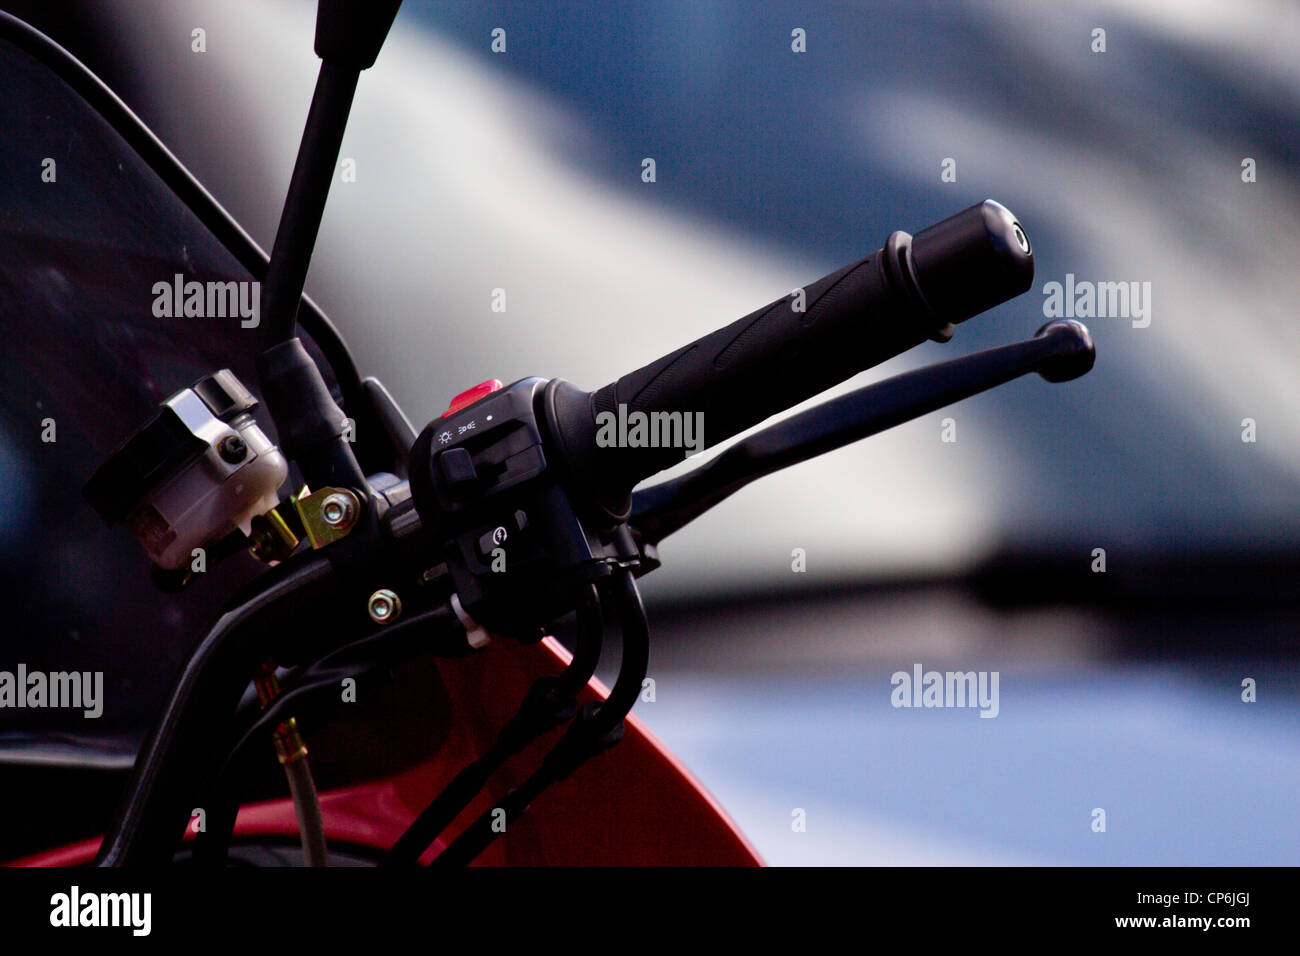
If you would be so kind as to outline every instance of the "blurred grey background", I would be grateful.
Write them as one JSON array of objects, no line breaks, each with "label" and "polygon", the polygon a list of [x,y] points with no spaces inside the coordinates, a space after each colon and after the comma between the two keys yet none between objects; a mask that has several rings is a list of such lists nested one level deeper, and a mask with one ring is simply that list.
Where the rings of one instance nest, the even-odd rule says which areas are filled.
[{"label": "blurred grey background", "polygon": [[[844,387],[1029,335],[1045,321],[1043,284],[1064,279],[1150,282],[1150,327],[1119,318],[1086,319],[1099,349],[1094,372],[1063,387],[1028,378],[751,486],[663,545],[664,566],[643,587],[655,630],[656,699],[636,712],[702,778],[772,863],[1300,864],[1300,714],[1296,678],[1300,463],[1300,255],[1300,9],[1288,2],[932,3],[648,2],[496,3],[407,1],[377,66],[363,77],[342,155],[355,161],[356,181],[335,185],[307,289],[341,328],[364,373],[380,376],[418,425],[442,411],[452,394],[490,377],[561,376],[594,388],[875,248],[893,228],[913,231],[988,196],[1014,209],[1035,244],[1034,290]],[[310,47],[315,5],[305,0],[112,0],[72,16],[67,43],[111,84],[260,243],[269,249],[318,65]],[[1001,672],[1001,713],[891,708],[889,674],[924,667]],[[1106,549],[1107,573],[1090,573],[1093,548]],[[1241,702],[1245,677],[1258,681],[1258,703]],[[957,442],[940,442],[940,421],[955,419]],[[656,159],[657,182],[641,182],[642,158]],[[506,30],[506,53],[490,52],[492,29]],[[791,52],[792,29],[806,30],[807,53]],[[207,53],[191,52],[193,28],[206,30]],[[1107,810],[1107,833],[1090,831],[1096,807]],[[792,549],[806,550],[807,572],[791,571]],[[944,159],[956,160],[956,182],[940,181]],[[492,311],[493,289],[506,290],[507,311]],[[794,810],[806,810],[807,832],[791,830]],[[1254,159],[1257,182],[1242,182],[1244,159]]]}]

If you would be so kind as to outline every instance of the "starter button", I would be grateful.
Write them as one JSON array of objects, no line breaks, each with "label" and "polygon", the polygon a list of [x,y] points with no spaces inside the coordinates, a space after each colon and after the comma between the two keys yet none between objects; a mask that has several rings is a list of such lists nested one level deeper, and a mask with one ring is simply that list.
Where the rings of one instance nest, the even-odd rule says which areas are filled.
[{"label": "starter button", "polygon": [[489,556],[495,548],[503,546],[509,536],[506,526],[498,526],[483,534],[478,541],[478,552],[485,558]]}]

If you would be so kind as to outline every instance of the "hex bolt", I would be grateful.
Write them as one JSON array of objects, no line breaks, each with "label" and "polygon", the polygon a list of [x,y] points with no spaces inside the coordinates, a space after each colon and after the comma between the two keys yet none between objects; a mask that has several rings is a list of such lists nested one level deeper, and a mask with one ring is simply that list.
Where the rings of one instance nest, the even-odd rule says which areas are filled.
[{"label": "hex bolt", "polygon": [[248,448],[246,443],[239,434],[230,434],[221,439],[217,447],[217,451],[220,457],[229,464],[237,464],[243,461],[246,456]]},{"label": "hex bolt", "polygon": [[368,599],[368,613],[372,620],[380,624],[386,624],[398,618],[401,613],[401,603],[396,593],[388,589],[380,589],[373,593]]},{"label": "hex bolt", "polygon": [[327,496],[321,504],[320,509],[321,518],[326,524],[336,528],[349,525],[355,517],[355,508],[352,497],[336,493]]}]

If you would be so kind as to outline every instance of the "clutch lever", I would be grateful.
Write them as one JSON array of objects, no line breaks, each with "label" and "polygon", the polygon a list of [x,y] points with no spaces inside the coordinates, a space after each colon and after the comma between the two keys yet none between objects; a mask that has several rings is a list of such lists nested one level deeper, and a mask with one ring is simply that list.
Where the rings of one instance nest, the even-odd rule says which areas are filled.
[{"label": "clutch lever", "polygon": [[1087,327],[1075,320],[1056,320],[1041,327],[1033,338],[908,372],[832,399],[758,431],[686,475],[634,492],[630,522],[644,555],[639,574],[659,566],[654,548],[661,540],[756,479],[878,433],[1034,371],[1050,382],[1065,382],[1081,376],[1094,367],[1095,347]]}]

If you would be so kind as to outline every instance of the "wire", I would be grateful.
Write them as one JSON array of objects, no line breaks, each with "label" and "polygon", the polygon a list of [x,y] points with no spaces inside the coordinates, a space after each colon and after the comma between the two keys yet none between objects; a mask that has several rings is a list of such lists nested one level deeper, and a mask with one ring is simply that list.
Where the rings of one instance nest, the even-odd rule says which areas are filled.
[{"label": "wire", "polygon": [[204,805],[208,810],[206,828],[197,834],[194,847],[194,861],[211,867],[225,863],[238,808],[235,784],[248,757],[264,752],[253,745],[291,716],[305,717],[322,712],[319,702],[327,702],[329,711],[339,707],[338,686],[345,677],[362,681],[384,665],[427,652],[453,654],[457,649],[448,638],[464,640],[464,631],[449,606],[445,605],[396,623],[370,636],[337,649],[287,679],[283,690],[266,709],[256,711],[219,768],[216,781]]},{"label": "wire", "polygon": [[587,704],[561,740],[544,758],[540,767],[517,788],[507,793],[498,805],[482,815],[454,840],[433,862],[433,866],[461,866],[469,864],[513,822],[518,819],[546,788],[570,775],[587,760],[618,742],[623,735],[623,721],[638,699],[648,668],[649,636],[646,616],[631,570],[620,567],[616,572],[611,587],[618,606],[620,623],[623,631],[623,657],[614,687],[606,700]]},{"label": "wire", "polygon": [[223,743],[224,721],[213,718],[232,712],[253,667],[262,654],[263,616],[303,598],[330,578],[331,564],[320,558],[289,573],[246,602],[225,613],[187,661],[169,697],[162,716],[138,755],[120,809],[96,856],[96,866],[162,865],[171,860],[196,795],[210,769],[213,749]]},{"label": "wire", "polygon": [[[194,862],[209,866],[223,865],[226,859],[239,805],[235,784],[238,771],[249,756],[265,752],[250,745],[261,740],[289,717],[290,713],[300,716],[316,712],[307,706],[321,700],[328,700],[332,707],[337,700],[340,680],[347,676],[359,680],[366,675],[360,667],[320,670],[313,681],[300,684],[277,697],[267,709],[260,712],[256,721],[247,729],[221,766],[216,782],[205,804],[208,810],[206,828],[197,834],[194,847]],[[294,780],[290,779],[290,790],[293,795]],[[291,765],[285,764],[286,774]]]},{"label": "wire", "polygon": [[461,770],[409,826],[381,861],[382,866],[414,866],[433,842],[464,809],[505,761],[522,750],[548,730],[570,719],[576,710],[574,698],[595,673],[603,642],[603,622],[599,595],[595,585],[585,586],[578,610],[578,634],[573,658],[560,676],[542,678],[533,684],[517,712],[484,754]]}]

